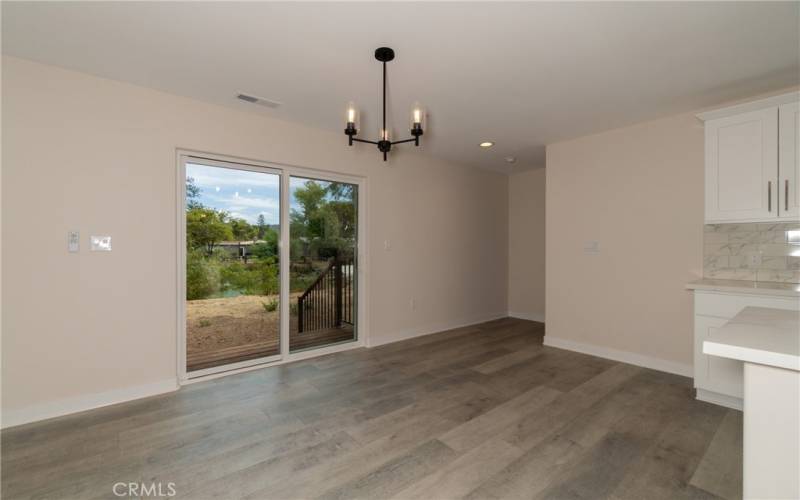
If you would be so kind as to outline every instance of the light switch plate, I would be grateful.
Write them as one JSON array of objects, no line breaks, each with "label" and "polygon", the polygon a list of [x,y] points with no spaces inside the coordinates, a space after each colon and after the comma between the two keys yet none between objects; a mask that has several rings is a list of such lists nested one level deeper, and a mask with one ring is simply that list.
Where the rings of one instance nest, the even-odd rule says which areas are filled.
[{"label": "light switch plate", "polygon": [[111,236],[94,236],[94,235],[90,237],[91,245],[91,251],[112,251],[111,242]]},{"label": "light switch plate", "polygon": [[79,231],[68,231],[68,252],[73,253],[78,253],[80,249],[80,235]]}]

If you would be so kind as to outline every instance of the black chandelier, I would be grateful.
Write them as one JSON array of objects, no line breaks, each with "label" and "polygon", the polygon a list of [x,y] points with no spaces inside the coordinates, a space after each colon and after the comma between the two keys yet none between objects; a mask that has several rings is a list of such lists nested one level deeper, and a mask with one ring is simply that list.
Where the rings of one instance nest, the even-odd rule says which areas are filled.
[{"label": "black chandelier", "polygon": [[393,145],[410,142],[414,142],[415,146],[419,146],[419,139],[423,132],[423,123],[425,116],[424,110],[418,103],[413,106],[411,114],[411,121],[410,132],[413,138],[391,142],[386,125],[386,78],[387,72],[386,63],[393,60],[395,56],[393,49],[386,47],[381,47],[375,50],[375,58],[383,64],[383,114],[382,127],[380,133],[380,140],[373,141],[356,138],[358,131],[358,112],[353,103],[351,101],[347,111],[347,121],[345,133],[348,137],[349,146],[353,146],[353,142],[359,142],[377,145],[379,151],[383,153],[384,161],[387,161],[387,155]]}]

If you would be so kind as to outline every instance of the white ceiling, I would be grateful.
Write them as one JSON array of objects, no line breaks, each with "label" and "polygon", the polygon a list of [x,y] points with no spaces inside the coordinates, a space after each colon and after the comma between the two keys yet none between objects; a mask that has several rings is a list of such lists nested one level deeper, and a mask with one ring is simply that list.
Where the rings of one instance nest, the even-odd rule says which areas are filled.
[{"label": "white ceiling", "polygon": [[[416,99],[429,108],[429,127],[423,139],[425,152],[457,162],[502,171],[510,169],[502,158],[516,155],[515,170],[544,165],[544,144],[798,84],[800,2],[770,3],[265,3],[2,2],[2,48],[5,53],[330,130],[342,132],[345,105],[351,99],[360,105],[364,138],[374,138],[378,131],[380,64],[373,59],[374,48],[385,45],[395,48],[398,57],[388,66],[393,138],[407,135],[407,111]],[[284,103],[276,110],[244,103],[233,97],[240,90]],[[484,139],[497,142],[494,148],[482,151],[476,144]]]}]

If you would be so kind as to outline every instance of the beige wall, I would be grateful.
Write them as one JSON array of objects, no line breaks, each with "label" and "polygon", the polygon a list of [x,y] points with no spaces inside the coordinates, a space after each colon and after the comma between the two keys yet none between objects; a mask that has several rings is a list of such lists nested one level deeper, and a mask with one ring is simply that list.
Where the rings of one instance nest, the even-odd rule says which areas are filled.
[{"label": "beige wall", "polygon": [[[560,340],[606,350],[606,354],[631,353],[665,370],[691,373],[693,328],[692,294],[684,289],[686,282],[702,276],[703,228],[703,124],[692,114],[683,114],[547,146],[546,279],[547,323],[545,340],[550,343]],[[583,245],[588,241],[599,241],[599,254],[586,254]]]},{"label": "beige wall", "polygon": [[544,322],[545,312],[545,183],[546,173],[544,167],[509,175],[509,313],[513,316]]},{"label": "beige wall", "polygon": [[[185,148],[365,176],[368,180],[369,336],[374,344],[502,315],[507,309],[507,180],[505,176],[451,164],[428,157],[423,152],[398,150],[387,165],[380,161],[377,152],[368,147],[347,148],[344,136],[99,78],[11,58],[3,58],[3,128],[2,237],[3,241],[2,404],[6,423],[113,396],[137,395],[176,379],[176,148]],[[112,253],[90,253],[85,249],[89,233],[113,235]],[[82,253],[67,254],[66,235],[72,228],[82,231]],[[384,239],[391,241],[391,251],[383,250]],[[410,298],[416,298],[416,310],[410,310]]]}]

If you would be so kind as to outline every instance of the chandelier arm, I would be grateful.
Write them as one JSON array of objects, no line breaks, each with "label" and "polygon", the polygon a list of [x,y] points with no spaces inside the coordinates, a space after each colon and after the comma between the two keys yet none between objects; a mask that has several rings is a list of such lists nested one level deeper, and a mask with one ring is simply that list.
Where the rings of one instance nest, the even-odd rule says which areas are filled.
[{"label": "chandelier arm", "polygon": [[367,143],[371,144],[376,145],[379,143],[375,141],[366,140],[353,137],[352,136],[352,140],[355,142]]},{"label": "chandelier arm", "polygon": [[412,138],[403,140],[396,141],[392,141],[392,145],[397,144],[412,142],[416,142],[417,140],[417,138]]}]

